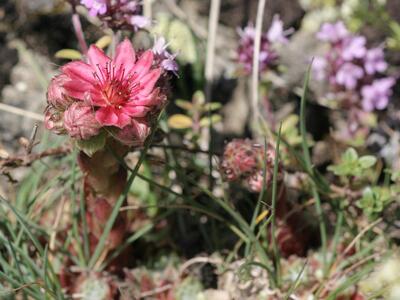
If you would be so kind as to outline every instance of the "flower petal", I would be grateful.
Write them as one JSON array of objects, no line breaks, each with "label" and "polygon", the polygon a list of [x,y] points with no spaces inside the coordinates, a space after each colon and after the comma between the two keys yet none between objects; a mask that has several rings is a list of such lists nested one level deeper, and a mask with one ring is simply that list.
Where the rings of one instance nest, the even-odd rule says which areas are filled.
[{"label": "flower petal", "polygon": [[96,46],[95,45],[91,45],[88,51],[87,56],[89,62],[92,67],[97,71],[99,66],[100,67],[102,68],[106,67],[107,61],[108,63],[111,59],[100,49]]},{"label": "flower petal", "polygon": [[136,73],[136,76],[133,76],[137,79],[139,79],[144,75],[148,73],[152,65],[154,57],[153,53],[151,50],[147,50],[149,51],[144,52],[136,63],[134,67],[132,68],[131,73]]},{"label": "flower petal", "polygon": [[132,104],[130,105],[125,105],[125,106],[121,108],[121,111],[131,117],[145,117],[150,108],[145,106],[140,106]]},{"label": "flower petal", "polygon": [[118,71],[122,65],[125,70],[125,74],[130,74],[131,71],[135,64],[136,57],[135,52],[131,43],[128,39],[126,39],[121,43],[119,44],[116,50],[116,54],[114,60],[114,64]]},{"label": "flower petal", "polygon": [[146,96],[152,92],[156,83],[160,76],[161,72],[161,70],[160,69],[157,69],[153,70],[143,77],[140,81],[140,85],[141,91],[140,89],[139,95],[144,96]]},{"label": "flower petal", "polygon": [[97,111],[95,116],[97,121],[102,125],[109,126],[113,126],[117,124],[119,119],[114,108],[109,106],[110,107],[102,107]]},{"label": "flower petal", "polygon": [[81,100],[85,100],[85,95],[89,92],[92,87],[92,85],[84,81],[76,80],[70,80],[63,84],[63,86],[68,96]]},{"label": "flower petal", "polygon": [[61,68],[61,71],[66,74],[66,75],[72,79],[80,80],[85,82],[94,83],[95,81],[94,74],[93,76],[94,71],[92,67],[86,63],[82,61],[74,61],[69,63],[68,63]]}]

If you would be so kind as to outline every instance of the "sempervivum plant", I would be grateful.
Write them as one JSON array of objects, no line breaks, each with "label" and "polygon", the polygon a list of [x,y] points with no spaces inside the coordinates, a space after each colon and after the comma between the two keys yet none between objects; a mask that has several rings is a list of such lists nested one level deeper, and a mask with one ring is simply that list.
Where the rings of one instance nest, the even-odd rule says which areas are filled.
[{"label": "sempervivum plant", "polygon": [[[60,68],[61,73],[52,80],[49,86],[47,96],[48,105],[45,112],[45,127],[57,134],[66,134],[74,141],[80,150],[78,163],[84,174],[84,196],[86,207],[86,219],[92,252],[98,243],[115,204],[126,187],[127,173],[119,161],[133,148],[142,146],[152,129],[160,111],[166,102],[165,89],[160,78],[166,77],[166,71],[150,49],[138,55],[129,40],[125,40],[117,46],[114,57],[110,58],[101,50],[94,45],[90,47],[84,59],[68,63]],[[122,242],[127,230],[125,215],[119,214],[108,237],[106,245],[110,251]]]}]

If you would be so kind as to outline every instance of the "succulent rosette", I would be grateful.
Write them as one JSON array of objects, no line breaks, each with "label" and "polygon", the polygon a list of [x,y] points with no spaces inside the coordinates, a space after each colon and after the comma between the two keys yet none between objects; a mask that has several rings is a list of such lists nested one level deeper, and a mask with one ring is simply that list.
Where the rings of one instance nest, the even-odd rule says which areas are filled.
[{"label": "succulent rosette", "polygon": [[143,143],[150,131],[149,126],[166,101],[166,97],[161,91],[160,78],[165,71],[155,60],[153,51],[149,50],[144,52],[140,55],[136,53],[130,41],[126,39],[118,45],[114,58],[109,57],[100,49],[93,44],[89,49],[85,60],[73,61],[61,67],[61,74],[53,78],[49,86],[47,95],[48,105],[45,122],[46,127],[57,134],[67,133],[70,137],[79,141],[88,140],[98,135],[102,132],[129,146]]},{"label": "succulent rosette", "polygon": [[[226,180],[231,182],[238,181],[242,181],[251,192],[261,192],[265,179],[265,184],[267,188],[271,185],[273,178],[273,173],[275,157],[275,150],[272,145],[268,145],[267,149],[259,144],[255,143],[248,139],[234,139],[225,146],[223,157],[221,164],[221,170],[223,175]],[[280,165],[279,165],[277,181],[281,181],[283,178],[283,171]],[[265,176],[264,173],[264,165],[265,167]]]}]

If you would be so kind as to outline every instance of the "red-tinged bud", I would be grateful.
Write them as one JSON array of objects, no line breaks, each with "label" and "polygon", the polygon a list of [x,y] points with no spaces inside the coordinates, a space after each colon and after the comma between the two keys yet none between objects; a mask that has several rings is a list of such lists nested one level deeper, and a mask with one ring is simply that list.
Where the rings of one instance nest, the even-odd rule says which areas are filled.
[{"label": "red-tinged bud", "polygon": [[148,124],[145,120],[139,120],[141,119],[135,120],[133,118],[131,124],[118,131],[115,137],[118,141],[125,145],[137,147],[138,146],[142,146],[143,144],[150,132],[150,128]]},{"label": "red-tinged bud", "polygon": [[64,116],[64,125],[67,132],[71,137],[81,140],[86,140],[98,134],[100,129],[100,125],[96,119],[93,111],[91,107],[84,104],[80,102],[75,102],[65,111]]},{"label": "red-tinged bud", "polygon": [[47,99],[48,103],[52,105],[59,110],[62,111],[68,108],[71,103],[72,103],[72,99],[67,96],[65,90],[63,86],[69,79],[67,78],[69,77],[64,74],[60,74],[62,75],[55,76],[51,81],[48,87],[47,94]]},{"label": "red-tinged bud", "polygon": [[48,105],[46,108],[45,113],[44,126],[45,124],[46,129],[50,130],[56,134],[61,135],[66,134],[66,131],[64,127],[64,120],[63,112],[62,112],[58,110],[52,105]]}]

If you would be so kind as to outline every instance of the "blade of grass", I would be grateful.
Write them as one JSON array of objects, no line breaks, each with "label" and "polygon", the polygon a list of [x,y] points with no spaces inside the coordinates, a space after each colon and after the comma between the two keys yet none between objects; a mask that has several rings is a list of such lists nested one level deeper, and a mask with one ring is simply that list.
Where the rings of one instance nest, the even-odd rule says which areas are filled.
[{"label": "blade of grass", "polygon": [[274,255],[275,267],[275,274],[276,278],[275,280],[279,288],[280,285],[281,277],[280,255],[277,243],[276,230],[276,213],[277,191],[277,180],[278,170],[280,161],[280,151],[279,153],[280,148],[281,134],[282,124],[280,124],[275,150],[275,155],[273,172],[272,189],[272,202],[271,227],[272,243]]},{"label": "blade of grass", "polygon": [[28,227],[25,219],[7,200],[0,196],[0,201],[4,203],[7,207],[11,209],[21,225],[25,232],[28,236],[41,256],[43,256],[44,252],[44,250],[40,243],[37,239],[32,233]]},{"label": "blade of grass", "polygon": [[292,294],[295,290],[300,282],[301,277],[304,272],[306,267],[308,263],[308,261],[306,261],[303,266],[296,278],[296,279],[290,287],[285,297],[285,300],[289,300]]},{"label": "blade of grass", "polygon": [[[300,129],[302,140],[303,155],[306,165],[306,169],[309,173],[314,174],[307,140],[307,135],[305,119],[307,90],[309,84],[312,62],[307,70],[303,87],[303,93],[301,98],[300,109]],[[314,181],[311,181],[311,187],[313,196],[315,200],[315,207],[316,211],[319,221],[319,226],[321,239],[323,260],[324,270],[324,276],[326,275],[327,269],[327,232],[320,199],[318,191]]]}]

